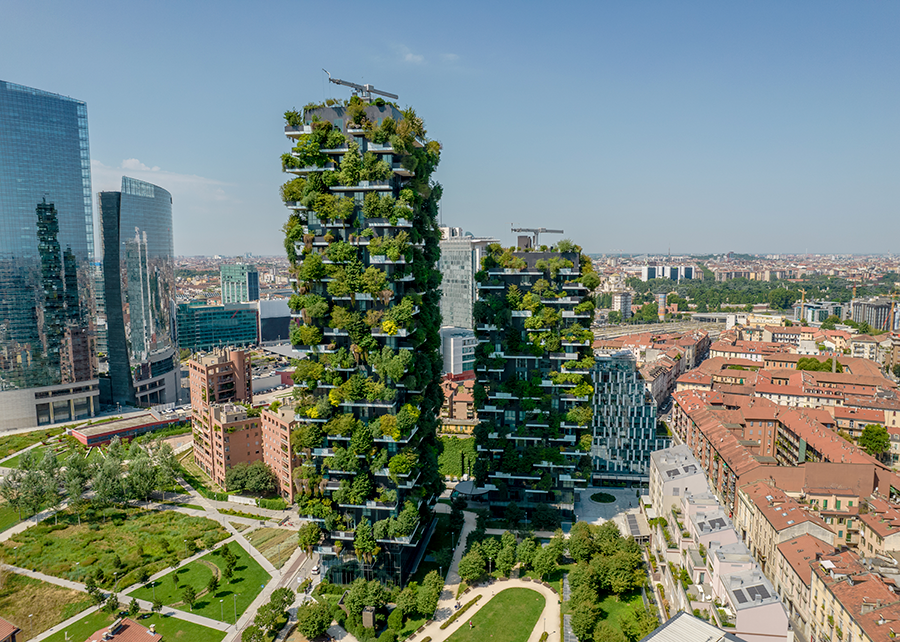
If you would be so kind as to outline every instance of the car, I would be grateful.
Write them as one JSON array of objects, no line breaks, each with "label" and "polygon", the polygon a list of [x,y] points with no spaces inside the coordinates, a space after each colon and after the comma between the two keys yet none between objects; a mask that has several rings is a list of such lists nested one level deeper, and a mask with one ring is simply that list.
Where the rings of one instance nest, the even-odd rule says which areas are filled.
[{"label": "car", "polygon": [[311,569],[311,575],[319,575],[320,571],[318,564]]}]

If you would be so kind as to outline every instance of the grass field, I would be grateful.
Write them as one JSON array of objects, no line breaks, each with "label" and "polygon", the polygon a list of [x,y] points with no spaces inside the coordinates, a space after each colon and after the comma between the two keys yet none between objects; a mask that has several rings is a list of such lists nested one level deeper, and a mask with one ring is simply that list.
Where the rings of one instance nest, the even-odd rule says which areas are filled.
[{"label": "grass field", "polygon": [[[220,642],[225,636],[227,632],[215,630],[169,616],[141,614],[138,618],[138,623],[148,628],[154,623],[156,632],[162,634],[164,642]],[[73,625],[46,638],[47,642],[65,642],[67,632],[69,642],[84,640],[97,631],[113,622],[114,616],[101,611],[97,611],[80,620]]]},{"label": "grass field", "polygon": [[476,455],[475,445],[475,438],[463,438],[448,436],[441,436],[440,441],[444,448],[439,458],[439,468],[441,475],[460,477],[474,466]]},{"label": "grass field", "polygon": [[234,529],[239,532],[242,532],[251,526],[242,522],[232,521],[228,521]]},{"label": "grass field", "polygon": [[[463,625],[448,638],[448,642],[482,642],[486,640],[493,642],[526,642],[538,621],[545,604],[545,598],[538,592],[524,588],[510,588],[500,592],[470,618],[463,617]],[[467,626],[470,619],[475,628]]]},{"label": "grass field", "polygon": [[[2,437],[0,437],[0,459],[13,454],[36,443],[44,441],[51,437],[64,433],[64,428],[56,428],[47,430],[40,430]],[[10,467],[7,463],[3,465]]]},{"label": "grass field", "polygon": [[246,537],[257,550],[277,568],[281,568],[297,548],[297,532],[278,528],[259,528],[249,533]]},{"label": "grass field", "polygon": [[[202,517],[193,517],[174,511],[148,511],[136,509],[111,509],[102,515],[90,516],[85,512],[80,526],[76,513],[66,511],[59,514],[58,525],[48,520],[15,535],[0,546],[0,560],[13,564],[17,556],[19,565],[62,578],[83,581],[86,573],[102,571],[97,583],[104,588],[113,588],[117,570],[121,588],[137,581],[137,570],[144,566],[150,575],[185,557],[185,540],[207,547],[227,537],[227,532],[217,523]],[[18,546],[17,554],[12,550]]]},{"label": "grass field", "polygon": [[26,631],[27,638],[31,638],[86,609],[92,604],[92,600],[84,593],[8,572],[1,572],[0,595],[0,616],[7,620],[15,623]]},{"label": "grass field", "polygon": [[614,595],[609,595],[599,603],[604,614],[604,618],[619,628],[619,619],[626,613],[634,609],[643,607],[643,600],[639,591],[633,593],[620,596],[618,601]]},{"label": "grass field", "polygon": [[[210,565],[215,565],[220,570],[220,584],[214,595],[207,594],[199,597],[191,612],[222,621],[224,608],[224,622],[234,623],[235,603],[238,618],[272,577],[235,542],[230,542],[227,546],[235,553],[238,559],[231,581],[226,581],[221,573],[225,566],[224,558],[217,550],[164,576],[156,582],[155,591],[156,598],[168,606],[174,606],[182,610],[189,610],[186,605],[181,604],[184,588],[190,583],[198,594],[205,590],[213,572]],[[149,601],[154,600],[154,589],[151,585],[134,590],[129,595]],[[218,600],[224,600],[222,605]]]}]

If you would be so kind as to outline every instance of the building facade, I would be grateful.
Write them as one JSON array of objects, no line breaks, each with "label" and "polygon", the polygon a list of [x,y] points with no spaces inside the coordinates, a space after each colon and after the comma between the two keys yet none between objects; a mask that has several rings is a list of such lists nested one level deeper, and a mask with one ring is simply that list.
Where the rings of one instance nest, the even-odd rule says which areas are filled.
[{"label": "building facade", "polygon": [[177,342],[179,350],[205,351],[224,346],[244,347],[254,345],[259,341],[258,307],[252,303],[239,303],[224,305],[211,305],[196,302],[177,304],[176,311]]},{"label": "building facade", "polygon": [[588,259],[582,259],[577,247],[565,252],[519,252],[498,247],[483,260],[483,277],[478,284],[478,299],[474,313],[477,340],[475,400],[480,423],[475,432],[479,457],[476,467],[477,482],[489,490],[488,500],[493,510],[502,514],[511,502],[529,511],[546,506],[557,510],[562,518],[572,518],[576,490],[587,486],[592,472],[591,456],[593,419],[591,373],[594,364],[590,326],[594,308],[580,280],[594,269]]},{"label": "building facade", "polygon": [[473,328],[472,310],[476,299],[475,274],[480,270],[481,260],[485,253],[487,246],[498,241],[490,238],[478,238],[463,234],[461,228],[441,228],[443,235],[440,245],[441,253],[439,263],[439,269],[442,274],[440,308],[443,325],[469,329]]},{"label": "building facade", "polygon": [[[295,405],[297,426],[293,452],[299,459],[294,475],[300,513],[323,524],[324,536],[318,552],[334,581],[345,582],[362,575],[404,584],[418,554],[440,483],[436,458],[436,433],[441,402],[439,231],[436,218],[441,189],[429,180],[440,159],[440,144],[427,140],[423,121],[411,110],[402,111],[379,99],[372,103],[355,96],[342,105],[308,107],[301,113],[288,112],[285,133],[296,145],[282,157],[284,171],[295,176],[282,186],[282,196],[291,213],[285,228],[285,244],[294,277],[292,344],[307,357],[300,360],[295,376],[301,395]],[[374,546],[361,549],[358,541],[372,538]],[[355,547],[357,557],[343,554]]]},{"label": "building facade", "polygon": [[443,360],[443,369],[442,374],[449,374],[455,376],[461,375],[466,372],[473,372],[475,367],[475,350],[478,344],[474,331],[469,329],[450,327],[443,327],[441,331],[441,349]]},{"label": "building facade", "polygon": [[0,409],[0,429],[19,428],[92,417],[97,409],[99,389],[94,341],[94,255],[89,145],[86,104],[81,101],[0,80]]},{"label": "building facade", "polygon": [[632,317],[632,293],[629,291],[612,292],[612,310],[615,311],[620,312],[623,320]]},{"label": "building facade", "polygon": [[608,355],[597,355],[591,374],[594,388],[591,453],[594,485],[600,485],[613,482],[642,485],[647,483],[651,453],[668,447],[671,441],[666,437],[657,437],[656,402],[646,391],[643,379],[636,367],[635,359],[629,351]]},{"label": "building facade", "polygon": [[172,310],[175,296],[174,273],[174,249],[172,219],[172,198],[168,191],[149,183],[123,176],[121,192],[99,192],[98,198],[103,268],[103,314],[106,322],[110,388],[112,396],[101,400],[110,404],[150,406],[177,402],[179,382]]},{"label": "building facade", "polygon": [[220,276],[222,299],[223,304],[259,301],[259,274],[256,266],[245,264],[234,264],[232,265],[221,265],[220,270]]}]

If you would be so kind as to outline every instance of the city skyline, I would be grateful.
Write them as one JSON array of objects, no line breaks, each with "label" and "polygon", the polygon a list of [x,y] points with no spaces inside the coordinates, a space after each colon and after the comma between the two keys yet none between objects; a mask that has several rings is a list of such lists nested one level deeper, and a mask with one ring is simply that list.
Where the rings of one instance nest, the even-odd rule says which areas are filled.
[{"label": "city skyline", "polygon": [[[891,110],[900,92],[895,75],[900,49],[890,30],[900,9],[889,5],[796,4],[627,6],[569,4],[550,12],[525,4],[514,15],[499,8],[398,6],[396,11],[366,15],[367,29],[384,37],[335,45],[328,29],[310,29],[300,38],[272,33],[270,26],[304,9],[278,2],[248,11],[238,5],[161,5],[155,12],[120,13],[104,2],[76,8],[64,3],[11,3],[7,11],[20,24],[40,23],[60,34],[41,51],[27,47],[28,30],[14,30],[0,44],[4,80],[84,99],[90,113],[93,193],[117,188],[124,174],[159,185],[173,193],[176,255],[278,255],[283,215],[277,189],[285,178],[271,158],[284,146],[281,114],[309,97],[349,97],[347,89],[328,85],[322,67],[346,80],[371,83],[429,114],[430,135],[444,143],[443,167],[434,177],[444,185],[443,224],[511,242],[510,225],[541,226],[549,218],[591,253],[655,252],[885,253],[899,230],[895,209],[900,190],[893,177],[900,134]],[[111,39],[93,42],[78,36],[86,29],[102,29]],[[858,221],[868,224],[838,231],[836,227]]]}]

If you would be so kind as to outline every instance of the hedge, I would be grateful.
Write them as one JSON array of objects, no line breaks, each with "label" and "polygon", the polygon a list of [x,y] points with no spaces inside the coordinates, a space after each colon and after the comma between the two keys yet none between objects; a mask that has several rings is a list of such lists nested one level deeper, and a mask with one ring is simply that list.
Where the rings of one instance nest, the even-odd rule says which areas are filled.
[{"label": "hedge", "polygon": [[257,507],[272,510],[285,510],[287,507],[287,502],[283,498],[267,499],[260,499],[262,498],[256,500]]},{"label": "hedge", "polygon": [[440,625],[440,629],[445,629],[450,626],[453,622],[464,614],[467,610],[478,602],[482,596],[480,594],[464,605],[452,615],[448,620]]}]

